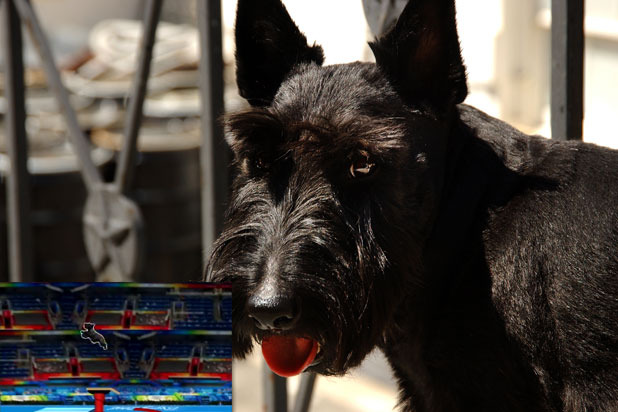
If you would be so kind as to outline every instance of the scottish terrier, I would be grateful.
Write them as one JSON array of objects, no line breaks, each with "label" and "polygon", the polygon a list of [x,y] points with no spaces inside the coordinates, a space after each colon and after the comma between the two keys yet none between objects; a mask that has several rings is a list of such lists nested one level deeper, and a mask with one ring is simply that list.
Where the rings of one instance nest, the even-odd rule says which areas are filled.
[{"label": "scottish terrier", "polygon": [[399,384],[401,411],[618,411],[618,151],[579,142],[560,142],[522,133],[472,107],[461,104],[467,96],[466,72],[461,56],[456,25],[454,0],[411,0],[390,30],[370,44],[377,62],[324,66],[321,46],[309,45],[279,0],[240,0],[237,8],[236,35],[237,85],[252,108],[226,117],[227,139],[233,151],[236,174],[223,233],[215,244],[205,274],[206,280],[233,282],[233,355],[241,359],[259,343],[267,362],[275,372],[287,376],[306,371],[338,376],[358,365],[375,347],[384,351]]}]

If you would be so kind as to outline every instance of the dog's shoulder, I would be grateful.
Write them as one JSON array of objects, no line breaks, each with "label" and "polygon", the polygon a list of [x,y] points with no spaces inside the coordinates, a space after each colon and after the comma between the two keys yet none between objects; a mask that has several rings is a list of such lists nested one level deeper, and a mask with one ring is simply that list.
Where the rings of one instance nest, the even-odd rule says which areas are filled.
[{"label": "dog's shoulder", "polygon": [[[528,136],[505,123],[469,106],[459,106],[460,118],[470,132],[478,153],[477,159],[487,160],[483,170],[488,174],[483,206],[484,243],[488,261],[492,263],[509,261],[511,269],[526,262],[532,266],[561,259],[559,266],[565,272],[581,272],[583,265],[606,274],[618,272],[616,262],[618,238],[618,151],[582,142],[552,140],[537,136]],[[504,266],[500,271],[506,273]]]},{"label": "dog's shoulder", "polygon": [[506,123],[470,106],[458,105],[460,118],[476,139],[488,147],[491,151],[508,170],[520,176],[543,179],[558,192],[574,190],[602,194],[618,200],[618,151],[588,143],[576,141],[560,141],[525,134]]},{"label": "dog's shoulder", "polygon": [[[618,234],[618,151],[582,142],[552,140],[537,136],[528,136],[505,123],[469,106],[460,106],[460,118],[470,131],[476,144],[490,153],[493,160],[491,171],[498,176],[489,186],[491,194],[500,193],[486,209],[486,224],[483,235],[486,258],[493,272],[502,274],[503,280],[511,279],[517,273],[522,284],[526,284],[525,276],[531,276],[530,283],[540,273],[552,274],[549,278],[569,279],[574,282],[586,278],[589,294],[607,287],[607,280],[618,274],[617,256]],[[497,279],[493,279],[497,287],[502,283]],[[586,299],[582,301],[594,302],[594,298]]]},{"label": "dog's shoulder", "polygon": [[[446,238],[452,238],[455,244],[464,236],[471,235],[470,226],[483,232],[483,247],[489,261],[497,261],[507,255],[512,256],[511,263],[522,256],[517,250],[531,258],[530,251],[558,256],[568,250],[578,250],[569,255],[568,259],[585,252],[580,239],[586,238],[585,245],[599,250],[612,248],[615,257],[618,240],[618,151],[582,142],[565,142],[524,134],[508,124],[470,106],[458,105],[461,126],[455,138],[463,141],[460,156],[451,156],[457,164],[450,165],[443,205],[434,236],[444,243]],[[467,234],[452,235],[463,230]]]}]

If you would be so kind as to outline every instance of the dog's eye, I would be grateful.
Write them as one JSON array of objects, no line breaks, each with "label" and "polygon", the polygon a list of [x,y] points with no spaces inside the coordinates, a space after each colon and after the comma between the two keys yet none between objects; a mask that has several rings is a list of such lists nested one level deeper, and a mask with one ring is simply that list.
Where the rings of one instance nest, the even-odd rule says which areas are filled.
[{"label": "dog's eye", "polygon": [[268,166],[264,158],[260,156],[258,156],[253,159],[253,164],[256,170],[260,171],[264,171],[267,170]]},{"label": "dog's eye", "polygon": [[376,165],[370,158],[368,153],[363,152],[351,163],[349,171],[352,178],[356,178],[365,177],[371,175],[375,171]]}]

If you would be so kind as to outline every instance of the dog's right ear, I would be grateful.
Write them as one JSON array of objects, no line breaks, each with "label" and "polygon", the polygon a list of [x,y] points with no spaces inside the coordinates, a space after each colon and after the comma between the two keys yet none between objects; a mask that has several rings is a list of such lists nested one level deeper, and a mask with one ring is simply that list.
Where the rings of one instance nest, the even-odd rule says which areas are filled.
[{"label": "dog's right ear", "polygon": [[300,31],[289,15],[286,9],[280,0],[239,0],[237,9],[235,33],[236,47],[236,69],[237,83],[240,94],[253,106],[269,106],[281,84],[294,67],[301,63],[315,62],[320,65],[323,63],[323,49],[317,45],[309,46],[306,38]]}]

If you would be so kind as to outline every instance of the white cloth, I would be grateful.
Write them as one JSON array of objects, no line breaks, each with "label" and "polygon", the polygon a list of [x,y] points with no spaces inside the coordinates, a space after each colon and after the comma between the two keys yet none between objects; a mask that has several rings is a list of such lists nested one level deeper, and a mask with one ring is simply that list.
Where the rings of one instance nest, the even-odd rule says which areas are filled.
[{"label": "white cloth", "polygon": [[385,33],[397,19],[407,4],[407,0],[362,0],[365,14],[370,30],[375,36],[379,36]]}]

